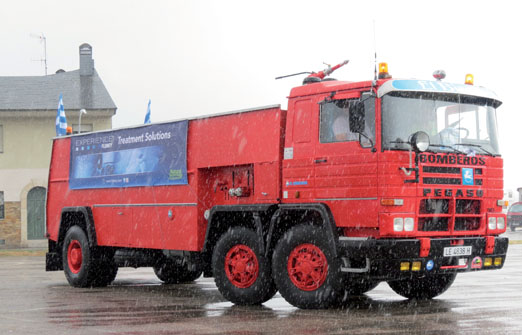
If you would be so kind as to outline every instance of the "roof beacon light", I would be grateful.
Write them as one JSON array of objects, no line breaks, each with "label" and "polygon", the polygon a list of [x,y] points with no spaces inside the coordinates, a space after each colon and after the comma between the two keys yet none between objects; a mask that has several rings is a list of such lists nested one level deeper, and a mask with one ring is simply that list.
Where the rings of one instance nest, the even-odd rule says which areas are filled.
[{"label": "roof beacon light", "polygon": [[474,78],[472,74],[467,74],[465,78],[465,84],[469,85],[473,85],[474,83]]},{"label": "roof beacon light", "polygon": [[435,72],[434,70],[433,77],[436,79],[440,81],[441,80],[445,78],[446,76],[446,74],[444,70],[436,70]]},{"label": "roof beacon light", "polygon": [[388,67],[387,63],[386,63],[382,62],[384,63],[379,63],[379,74],[378,78],[380,79],[384,79],[391,78],[391,76],[388,72]]}]

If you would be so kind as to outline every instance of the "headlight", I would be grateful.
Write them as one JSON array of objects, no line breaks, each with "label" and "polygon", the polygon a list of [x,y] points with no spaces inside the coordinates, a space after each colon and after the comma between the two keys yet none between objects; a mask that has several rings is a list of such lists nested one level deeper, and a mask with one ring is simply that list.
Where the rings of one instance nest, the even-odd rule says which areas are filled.
[{"label": "headlight", "polygon": [[497,226],[497,222],[496,217],[489,217],[488,220],[488,228],[491,230],[495,230]]},{"label": "headlight", "polygon": [[414,219],[412,218],[405,218],[404,221],[404,231],[413,231],[414,227]]},{"label": "headlight", "polygon": [[422,152],[426,151],[429,147],[430,143],[429,139],[429,135],[425,132],[421,131],[417,131],[419,132],[414,133],[411,139],[411,144],[415,151]]},{"label": "headlight", "polygon": [[404,227],[404,222],[403,218],[394,218],[393,223],[394,230],[395,232],[399,232],[403,231]]},{"label": "headlight", "polygon": [[502,230],[506,229],[505,228],[505,222],[504,217],[498,217],[497,220],[497,229]]}]

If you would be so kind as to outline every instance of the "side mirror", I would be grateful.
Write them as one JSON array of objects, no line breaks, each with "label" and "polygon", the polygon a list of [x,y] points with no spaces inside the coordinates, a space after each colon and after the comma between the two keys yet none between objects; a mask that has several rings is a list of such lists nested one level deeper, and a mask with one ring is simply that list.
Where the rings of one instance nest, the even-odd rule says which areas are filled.
[{"label": "side mirror", "polygon": [[363,133],[365,128],[365,111],[364,102],[359,101],[350,105],[349,110],[349,123],[350,131],[354,133]]}]

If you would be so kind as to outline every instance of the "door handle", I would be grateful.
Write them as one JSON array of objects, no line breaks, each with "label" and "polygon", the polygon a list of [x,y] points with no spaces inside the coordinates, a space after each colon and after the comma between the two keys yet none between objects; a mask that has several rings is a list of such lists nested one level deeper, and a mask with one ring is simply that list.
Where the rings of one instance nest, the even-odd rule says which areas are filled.
[{"label": "door handle", "polygon": [[314,162],[314,163],[318,164],[319,163],[326,163],[327,161],[327,159],[325,158],[317,158],[319,159],[315,159]]}]

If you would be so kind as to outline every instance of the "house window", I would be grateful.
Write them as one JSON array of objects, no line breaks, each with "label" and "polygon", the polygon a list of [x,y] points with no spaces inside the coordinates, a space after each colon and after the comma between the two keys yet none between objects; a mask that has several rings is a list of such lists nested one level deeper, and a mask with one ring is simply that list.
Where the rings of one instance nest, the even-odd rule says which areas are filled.
[{"label": "house window", "polygon": [[2,220],[5,218],[5,214],[4,197],[4,192],[2,191],[0,191],[0,220]]},{"label": "house window", "polygon": [[0,153],[3,153],[3,125],[0,125]]},{"label": "house window", "polygon": [[[82,122],[81,127],[81,133],[92,132],[93,130],[93,124],[83,124]],[[79,134],[79,124],[73,124],[72,126],[73,134]]]}]

